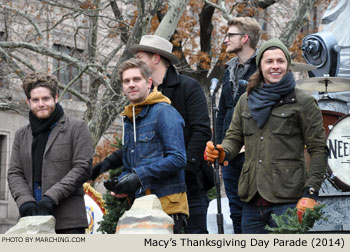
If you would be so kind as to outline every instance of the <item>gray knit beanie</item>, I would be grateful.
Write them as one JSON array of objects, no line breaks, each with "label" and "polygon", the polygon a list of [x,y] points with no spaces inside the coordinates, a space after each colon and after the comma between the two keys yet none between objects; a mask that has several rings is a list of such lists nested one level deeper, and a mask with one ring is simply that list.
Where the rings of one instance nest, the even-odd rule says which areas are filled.
[{"label": "gray knit beanie", "polygon": [[273,38],[263,43],[261,47],[259,49],[256,58],[256,63],[258,67],[262,56],[263,54],[268,48],[273,47],[277,47],[281,49],[284,53],[286,57],[288,63],[288,67],[290,66],[291,62],[291,57],[289,53],[288,48],[277,38]]}]

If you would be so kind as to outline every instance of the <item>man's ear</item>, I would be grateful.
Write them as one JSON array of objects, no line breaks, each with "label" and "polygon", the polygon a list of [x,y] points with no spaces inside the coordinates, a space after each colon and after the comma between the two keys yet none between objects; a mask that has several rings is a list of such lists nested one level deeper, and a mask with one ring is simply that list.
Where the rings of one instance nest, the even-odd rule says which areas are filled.
[{"label": "man's ear", "polygon": [[148,89],[151,89],[153,81],[152,78],[153,77],[149,77],[147,81],[147,85]]},{"label": "man's ear", "polygon": [[54,99],[56,104],[57,102],[58,104],[58,94],[57,93]]},{"label": "man's ear", "polygon": [[29,107],[30,107],[30,100],[31,99],[27,98],[26,102]]},{"label": "man's ear", "polygon": [[248,43],[249,37],[247,34],[242,35],[244,36],[243,39],[243,43]]},{"label": "man's ear", "polygon": [[158,54],[153,54],[154,63],[157,64],[161,61],[161,56]]}]

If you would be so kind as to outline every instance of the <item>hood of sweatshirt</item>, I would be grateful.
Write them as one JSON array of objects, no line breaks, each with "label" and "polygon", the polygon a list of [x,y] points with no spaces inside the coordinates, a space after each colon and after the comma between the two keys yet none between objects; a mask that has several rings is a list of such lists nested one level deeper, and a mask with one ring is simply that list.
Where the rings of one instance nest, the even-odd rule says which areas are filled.
[{"label": "hood of sweatshirt", "polygon": [[[163,102],[166,103],[171,104],[171,102],[169,98],[165,96],[155,88],[153,90],[142,103],[132,104],[127,105],[122,113],[125,116],[133,122],[134,138],[134,142],[136,142],[136,118],[141,112],[144,106],[155,104]],[[124,122],[123,124],[123,145],[124,143]]]}]

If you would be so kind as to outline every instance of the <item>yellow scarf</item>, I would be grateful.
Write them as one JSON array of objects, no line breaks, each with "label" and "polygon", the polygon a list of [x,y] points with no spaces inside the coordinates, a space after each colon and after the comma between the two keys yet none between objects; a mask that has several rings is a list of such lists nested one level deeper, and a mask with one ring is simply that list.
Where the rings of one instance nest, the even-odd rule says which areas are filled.
[{"label": "yellow scarf", "polygon": [[135,116],[136,117],[142,110],[143,106],[154,104],[158,103],[163,102],[170,104],[171,104],[171,102],[169,98],[165,96],[160,92],[158,91],[156,87],[153,90],[147,97],[144,101],[140,103],[127,105],[124,110],[122,114],[126,116],[131,120],[133,120],[133,108],[134,106]]}]

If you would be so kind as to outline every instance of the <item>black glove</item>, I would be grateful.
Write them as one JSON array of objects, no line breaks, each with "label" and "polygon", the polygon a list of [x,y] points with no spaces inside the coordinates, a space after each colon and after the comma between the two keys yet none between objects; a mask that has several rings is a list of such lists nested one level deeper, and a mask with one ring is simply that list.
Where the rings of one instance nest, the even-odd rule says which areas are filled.
[{"label": "black glove", "polygon": [[106,189],[110,191],[114,191],[114,189],[116,185],[119,181],[118,182],[118,178],[115,178],[111,179],[104,181],[104,185]]},{"label": "black glove", "polygon": [[123,194],[134,195],[137,190],[141,186],[140,181],[138,177],[135,173],[130,173],[120,178],[120,179],[118,183],[114,186],[114,188],[113,192],[114,192],[117,194]]},{"label": "black glove", "polygon": [[20,216],[23,217],[30,216],[34,216],[38,215],[37,207],[36,203],[31,201],[32,202],[27,202],[23,204],[19,207]]},{"label": "black glove", "polygon": [[92,168],[92,172],[91,179],[94,180],[101,174],[106,171],[112,168],[112,164],[107,157],[104,161],[98,163]]},{"label": "black glove", "polygon": [[48,196],[44,196],[38,204],[38,215],[53,215],[53,212],[56,205],[54,201],[49,197]]},{"label": "black glove", "polygon": [[101,174],[105,172],[110,169],[119,167],[123,165],[123,160],[122,162],[123,154],[123,150],[121,149],[115,151],[101,162],[100,162],[94,166],[92,170],[92,174],[91,179],[94,180]]}]

